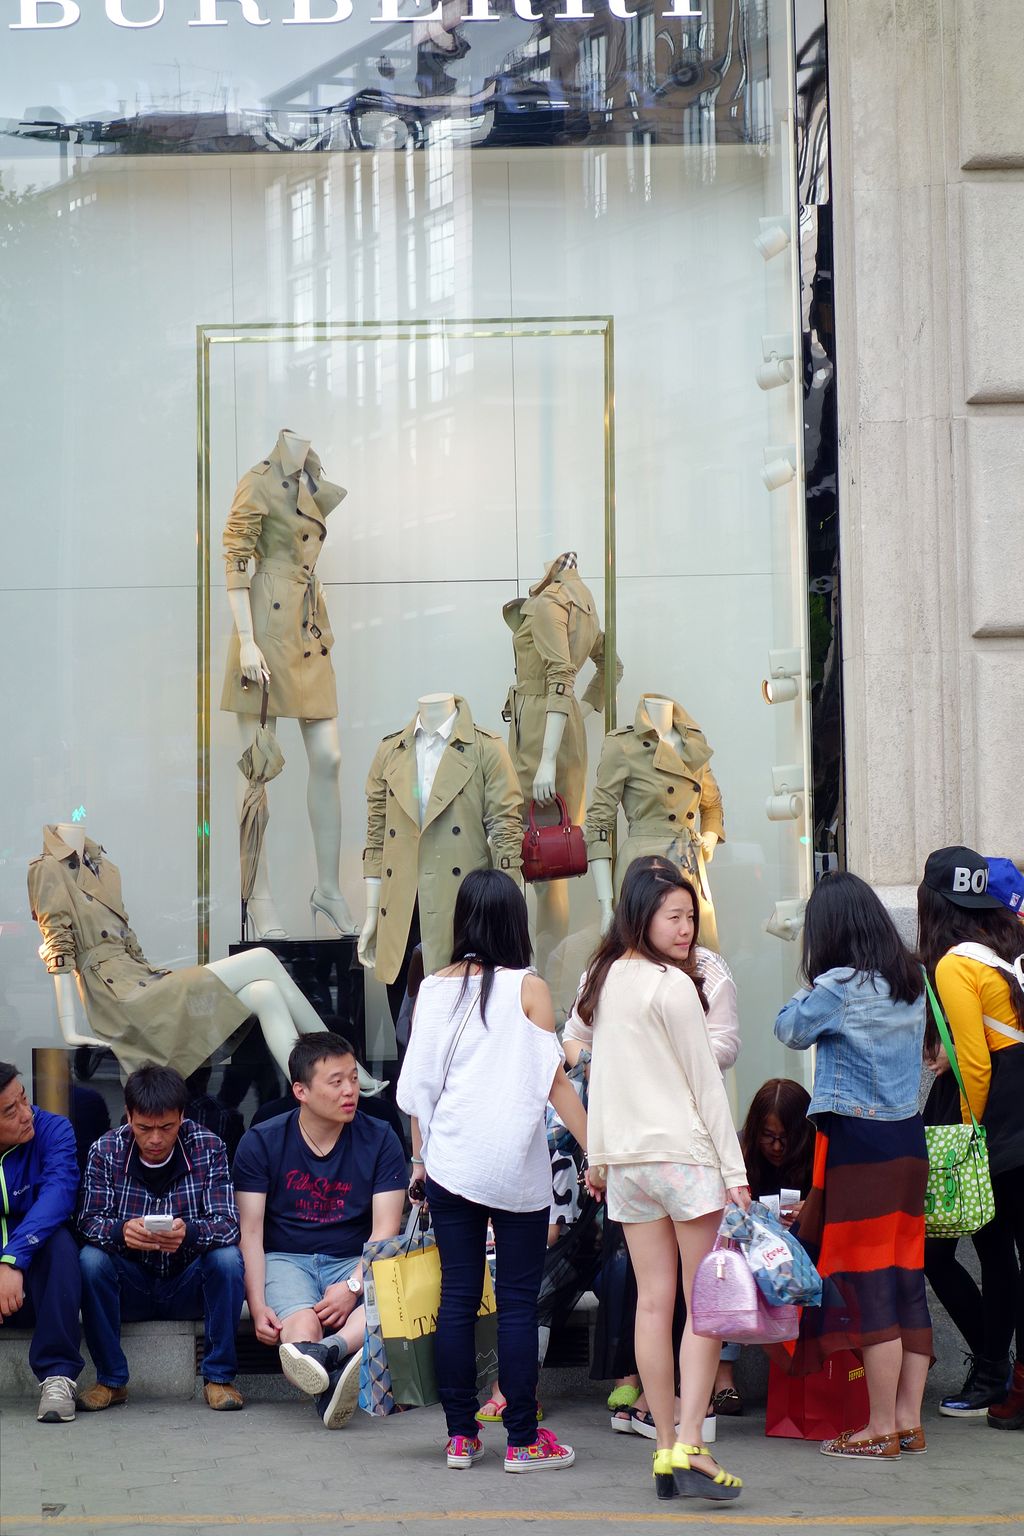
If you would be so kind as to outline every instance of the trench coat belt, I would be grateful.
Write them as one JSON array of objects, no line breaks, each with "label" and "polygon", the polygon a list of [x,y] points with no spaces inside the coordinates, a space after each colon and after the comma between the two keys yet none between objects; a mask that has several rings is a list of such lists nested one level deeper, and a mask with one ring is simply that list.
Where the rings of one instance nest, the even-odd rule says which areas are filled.
[{"label": "trench coat belt", "polygon": [[528,679],[510,687],[502,713],[503,720],[507,723],[511,723],[515,710],[515,695],[541,697],[546,697],[548,690],[546,682],[541,679]]},{"label": "trench coat belt", "polygon": [[124,942],[120,938],[104,940],[77,957],[77,968],[80,972],[99,962],[124,955],[126,951]]},{"label": "trench coat belt", "polygon": [[[303,621],[312,625],[321,595],[321,584],[313,571],[307,571],[302,567],[281,559],[268,558],[256,562],[256,571],[263,570],[291,581],[302,584],[306,587],[303,609]],[[319,639],[319,632],[312,628],[311,632]]]},{"label": "trench coat belt", "polygon": [[672,840],[688,839],[693,846],[701,843],[701,837],[692,824],[681,825],[677,822],[669,822],[667,817],[659,817],[637,818],[629,823],[628,834],[629,838],[638,837],[665,836]]}]

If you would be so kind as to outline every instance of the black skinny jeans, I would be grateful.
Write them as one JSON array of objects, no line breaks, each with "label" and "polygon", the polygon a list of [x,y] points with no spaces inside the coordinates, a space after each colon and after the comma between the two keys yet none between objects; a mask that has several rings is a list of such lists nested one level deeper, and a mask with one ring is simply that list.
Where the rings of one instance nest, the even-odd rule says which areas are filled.
[{"label": "black skinny jeans", "polygon": [[499,1381],[507,1404],[503,1418],[509,1446],[527,1446],[537,1441],[538,1322],[536,1309],[547,1247],[549,1208],[519,1213],[481,1206],[443,1188],[428,1177],[426,1191],[441,1263],[442,1285],[435,1346],[438,1388],[450,1435],[478,1435],[475,1342],[475,1322],[483,1291],[487,1223],[490,1216],[495,1235]]},{"label": "black skinny jeans", "polygon": [[981,1266],[981,1291],[956,1256],[958,1239],[929,1239],[925,1245],[925,1274],[936,1295],[963,1336],[973,1356],[998,1361],[1006,1359],[1015,1334],[1017,1358],[1024,1358],[1024,1221],[1024,1167],[993,1176],[992,1181],[996,1212],[992,1221],[972,1238]]}]

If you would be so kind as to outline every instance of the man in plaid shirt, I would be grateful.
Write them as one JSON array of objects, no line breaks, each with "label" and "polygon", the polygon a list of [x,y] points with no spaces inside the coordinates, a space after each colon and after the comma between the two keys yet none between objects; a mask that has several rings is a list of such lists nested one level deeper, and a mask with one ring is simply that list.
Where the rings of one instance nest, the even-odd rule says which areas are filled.
[{"label": "man in plaid shirt", "polygon": [[241,1409],[245,1402],[233,1382],[236,1371],[235,1331],[245,1295],[237,1211],[225,1147],[219,1137],[183,1116],[188,1090],[179,1072],[147,1062],[129,1076],[124,1089],[128,1123],[102,1136],[91,1148],[82,1185],[77,1226],[87,1245],[81,1250],[82,1318],[86,1341],[96,1367],[97,1384],[78,1397],[79,1409],[98,1411],[127,1402],[128,1365],[119,1339],[122,1321],[205,1318],[204,1398],[213,1410]]}]

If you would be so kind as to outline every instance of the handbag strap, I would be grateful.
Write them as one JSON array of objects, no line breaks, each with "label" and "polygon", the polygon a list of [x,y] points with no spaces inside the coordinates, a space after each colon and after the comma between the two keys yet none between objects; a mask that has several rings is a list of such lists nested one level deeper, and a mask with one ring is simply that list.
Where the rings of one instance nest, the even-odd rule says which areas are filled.
[{"label": "handbag strap", "polygon": [[441,1086],[438,1095],[438,1101],[444,1091],[455,1052],[469,1021],[471,1015],[479,1000],[475,996],[470,1001],[462,1016],[447,1053],[443,1070]]},{"label": "handbag strap", "polygon": [[921,966],[926,989],[934,1020],[961,1095],[967,1105],[974,1131],[979,1132],[979,1126],[968,1099],[951,1034],[925,968]]},{"label": "handbag strap", "polygon": [[[566,802],[561,794],[556,794],[554,800],[559,810],[559,828],[568,831],[572,825]],[[531,800],[528,822],[530,834],[536,834],[537,830],[535,812],[537,804],[536,800]]]}]

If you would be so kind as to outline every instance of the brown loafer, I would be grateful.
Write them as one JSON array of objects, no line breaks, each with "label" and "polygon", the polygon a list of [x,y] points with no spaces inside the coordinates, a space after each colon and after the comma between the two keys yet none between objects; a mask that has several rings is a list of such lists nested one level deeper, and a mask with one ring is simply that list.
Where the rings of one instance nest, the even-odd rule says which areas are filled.
[{"label": "brown loafer", "polygon": [[97,1383],[79,1395],[77,1401],[78,1408],[87,1412],[98,1412],[113,1407],[122,1406],[128,1401],[128,1386],[110,1387],[101,1383]]},{"label": "brown loafer", "polygon": [[901,1456],[900,1437],[898,1433],[866,1439],[854,1439],[852,1432],[845,1432],[834,1439],[823,1442],[819,1447],[821,1454],[828,1456],[877,1461],[895,1461]]},{"label": "brown loafer", "polygon": [[899,1439],[901,1452],[911,1454],[923,1454],[927,1450],[925,1433],[922,1426],[917,1426],[913,1428],[897,1431]]},{"label": "brown loafer", "polygon": [[231,1383],[205,1382],[203,1393],[205,1402],[213,1411],[236,1411],[245,1407],[244,1399],[238,1389]]}]

